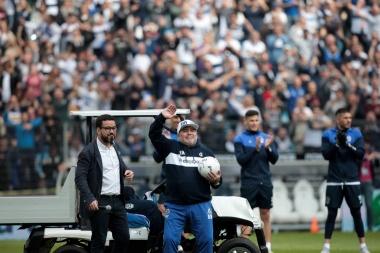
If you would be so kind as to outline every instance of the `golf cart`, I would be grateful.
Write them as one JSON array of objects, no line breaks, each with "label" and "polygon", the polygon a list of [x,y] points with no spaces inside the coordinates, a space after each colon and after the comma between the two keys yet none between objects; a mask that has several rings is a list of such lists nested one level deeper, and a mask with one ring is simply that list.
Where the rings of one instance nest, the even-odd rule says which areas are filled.
[{"label": "golf cart", "polygon": [[[53,253],[86,253],[90,252],[91,231],[88,221],[81,219],[79,215],[79,199],[74,180],[76,167],[71,167],[61,190],[59,194],[54,196],[38,196],[0,197],[0,224],[15,225],[20,225],[20,229],[33,228],[24,246],[24,253],[49,253],[57,242],[64,244],[56,249]],[[264,234],[262,221],[254,215],[247,200],[243,198],[234,196],[214,196],[212,200],[214,232],[214,253],[268,253]],[[139,228],[130,228],[130,240],[128,252],[139,253],[157,253],[162,252],[162,234],[156,237],[149,236],[149,228],[144,226]],[[132,111],[73,111],[71,115],[87,117],[87,141],[91,141],[92,131],[92,118],[104,114],[109,114],[115,116],[153,117],[159,114],[162,110],[136,110]],[[241,225],[251,226],[255,232],[258,246],[248,239],[239,236],[237,227]],[[181,244],[186,252],[197,253],[195,239],[191,240],[184,240]],[[113,242],[112,234],[108,231],[106,245],[110,246]],[[178,109],[177,114],[188,114],[190,110],[184,109]],[[162,184],[149,194],[158,194],[164,184]],[[112,247],[106,247],[108,252]]]}]

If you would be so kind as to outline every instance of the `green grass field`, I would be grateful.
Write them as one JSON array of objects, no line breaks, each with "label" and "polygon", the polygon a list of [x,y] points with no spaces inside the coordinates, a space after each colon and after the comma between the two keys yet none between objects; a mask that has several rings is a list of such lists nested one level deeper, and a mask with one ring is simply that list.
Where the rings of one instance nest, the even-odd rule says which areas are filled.
[{"label": "green grass field", "polygon": [[[324,235],[325,234],[321,233],[314,234],[307,232],[281,232],[272,235],[272,249],[274,253],[319,253],[323,247]],[[331,253],[336,253],[340,252],[349,253],[359,253],[359,243],[357,237],[355,233],[346,233],[334,231],[331,244]],[[371,253],[380,253],[380,232],[367,232],[366,237],[367,245]],[[255,241],[254,237],[250,238]]]},{"label": "green grass field", "polygon": [[[323,233],[313,234],[306,232],[281,232],[272,235],[272,249],[274,253],[319,253],[323,245]],[[335,231],[333,235],[331,253],[359,253],[359,244],[355,233],[346,233]],[[0,241],[0,252],[5,253],[22,253],[25,241],[13,240],[6,240],[4,241]],[[366,232],[367,245],[372,253],[380,253],[380,232]],[[255,242],[255,237],[250,238]]]}]

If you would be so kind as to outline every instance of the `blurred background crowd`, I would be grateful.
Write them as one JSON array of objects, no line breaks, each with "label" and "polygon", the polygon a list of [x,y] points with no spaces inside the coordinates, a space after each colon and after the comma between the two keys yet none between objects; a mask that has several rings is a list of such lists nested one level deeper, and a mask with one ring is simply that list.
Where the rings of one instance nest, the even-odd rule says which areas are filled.
[{"label": "blurred background crowd", "polygon": [[[173,101],[179,108],[190,108],[192,113],[186,117],[200,124],[199,139],[218,154],[233,154],[233,138],[244,129],[241,118],[249,108],[260,112],[265,132],[274,134],[280,153],[292,153],[296,159],[305,159],[305,153],[319,153],[322,132],[335,124],[335,111],[343,106],[349,108],[353,117],[353,126],[358,127],[376,150],[380,148],[380,43],[380,10],[378,0],[367,0],[163,0],[0,0],[0,190],[46,187],[54,185],[57,171],[66,169],[66,160],[75,159],[85,143],[84,119],[70,116],[69,110],[116,110],[161,109]],[[147,140],[147,131],[151,118],[121,118],[118,123],[118,143],[124,155],[136,160],[142,155],[151,155],[152,150]]]}]

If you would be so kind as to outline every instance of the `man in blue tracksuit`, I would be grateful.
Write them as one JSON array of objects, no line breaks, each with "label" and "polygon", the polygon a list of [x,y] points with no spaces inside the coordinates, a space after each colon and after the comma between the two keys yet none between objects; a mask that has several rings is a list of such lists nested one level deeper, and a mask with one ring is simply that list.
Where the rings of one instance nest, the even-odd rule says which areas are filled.
[{"label": "man in blue tracksuit", "polygon": [[[243,133],[237,136],[234,141],[235,153],[237,161],[241,166],[241,196],[248,200],[252,208],[259,207],[260,211],[260,216],[264,224],[264,232],[268,250],[271,252],[271,235],[270,212],[272,205],[273,187],[271,179],[271,174],[269,166],[269,162],[275,164],[279,157],[276,146],[274,144],[274,137],[266,134],[259,130],[260,124],[259,112],[255,110],[248,110],[245,115],[244,122],[246,129]],[[250,233],[246,227],[242,227],[242,232],[243,236]]]},{"label": "man in blue tracksuit", "polygon": [[324,131],[322,138],[322,154],[325,160],[329,161],[327,180],[326,197],[326,205],[328,209],[328,214],[325,226],[325,240],[322,253],[330,253],[330,243],[337,215],[338,209],[341,205],[344,197],[350,209],[354,221],[355,229],[359,239],[361,253],[369,253],[365,241],[364,229],[360,211],[360,207],[362,204],[360,186],[360,175],[359,171],[360,165],[365,153],[363,136],[360,131],[351,127],[352,117],[349,110],[343,108],[336,111],[336,127]]},{"label": "man in blue tracksuit", "polygon": [[177,246],[180,242],[182,231],[184,228],[186,221],[189,221],[192,232],[196,238],[199,253],[209,253],[213,252],[213,227],[211,197],[212,199],[210,186],[215,189],[219,187],[221,183],[221,173],[216,174],[209,172],[206,178],[202,177],[198,171],[198,165],[203,157],[214,156],[213,152],[205,146],[201,145],[197,139],[197,131],[200,126],[189,120],[185,120],[180,123],[177,132],[179,141],[166,138],[162,133],[162,129],[166,119],[173,117],[177,109],[175,105],[169,104],[150,126],[149,136],[155,149],[165,158],[166,168],[166,192],[165,211],[164,246],[164,253],[173,253],[177,252]]}]

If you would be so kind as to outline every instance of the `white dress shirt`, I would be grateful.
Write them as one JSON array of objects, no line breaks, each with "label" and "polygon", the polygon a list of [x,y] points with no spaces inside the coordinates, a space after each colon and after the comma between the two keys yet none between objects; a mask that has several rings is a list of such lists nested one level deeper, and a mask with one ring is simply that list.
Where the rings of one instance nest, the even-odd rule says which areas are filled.
[{"label": "white dress shirt", "polygon": [[108,148],[97,139],[97,143],[98,147],[101,157],[103,168],[103,175],[102,184],[101,195],[121,195],[120,182],[120,175],[119,177],[120,170],[120,166],[118,157],[115,149],[112,145]]}]

